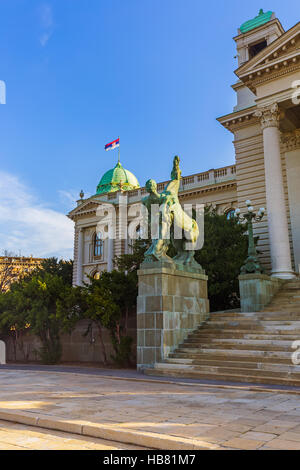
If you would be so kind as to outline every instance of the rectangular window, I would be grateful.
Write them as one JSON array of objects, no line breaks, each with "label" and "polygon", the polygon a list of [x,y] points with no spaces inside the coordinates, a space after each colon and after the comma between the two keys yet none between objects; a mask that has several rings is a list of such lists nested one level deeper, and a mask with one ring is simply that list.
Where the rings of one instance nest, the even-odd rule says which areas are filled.
[{"label": "rectangular window", "polygon": [[249,59],[251,59],[255,56],[265,48],[267,47],[267,42],[268,41],[264,40],[260,42],[252,45],[249,45]]},{"label": "rectangular window", "polygon": [[103,241],[100,233],[95,235],[94,244],[94,256],[97,257],[102,257],[103,253]]}]

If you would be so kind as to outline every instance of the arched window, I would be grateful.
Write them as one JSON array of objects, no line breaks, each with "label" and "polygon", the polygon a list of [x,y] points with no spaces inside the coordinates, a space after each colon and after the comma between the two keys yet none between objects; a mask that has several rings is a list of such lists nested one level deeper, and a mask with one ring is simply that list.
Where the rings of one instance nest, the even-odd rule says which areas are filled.
[{"label": "arched window", "polygon": [[225,215],[226,215],[227,219],[229,220],[233,218],[234,218],[235,210],[236,209],[232,208],[228,210]]},{"label": "arched window", "polygon": [[103,253],[103,243],[102,236],[100,232],[94,234],[94,256],[97,257],[102,257]]}]

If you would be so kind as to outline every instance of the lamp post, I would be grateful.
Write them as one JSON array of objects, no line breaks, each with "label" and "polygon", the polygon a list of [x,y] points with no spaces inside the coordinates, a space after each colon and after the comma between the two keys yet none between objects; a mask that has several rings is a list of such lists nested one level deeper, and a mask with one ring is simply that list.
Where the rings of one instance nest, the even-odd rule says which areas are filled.
[{"label": "lamp post", "polygon": [[265,212],[265,208],[260,208],[257,214],[255,213],[250,200],[247,200],[246,203],[248,210],[242,217],[240,214],[240,209],[236,209],[234,215],[238,220],[242,222],[247,221],[248,235],[248,256],[244,264],[241,268],[241,274],[256,273],[263,273],[263,269],[258,259],[255,245],[254,241],[253,230],[253,221],[260,221],[263,217]]}]

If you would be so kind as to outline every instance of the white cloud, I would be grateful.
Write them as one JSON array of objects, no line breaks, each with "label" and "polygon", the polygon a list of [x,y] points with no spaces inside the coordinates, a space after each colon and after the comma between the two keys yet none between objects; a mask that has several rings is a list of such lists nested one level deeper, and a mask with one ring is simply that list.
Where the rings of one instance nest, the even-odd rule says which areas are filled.
[{"label": "white cloud", "polygon": [[[71,189],[69,190],[60,190],[58,191],[62,205],[67,210],[69,211],[73,209],[76,205],[77,199],[78,201],[80,197],[79,193],[81,192],[78,190]],[[84,198],[86,199],[88,198],[92,195],[88,193],[84,193]]]},{"label": "white cloud", "polygon": [[64,206],[70,210],[74,208],[76,206],[76,202],[79,198],[79,192],[75,190],[59,190],[58,192],[62,203]]},{"label": "white cloud", "polygon": [[39,38],[40,44],[41,44],[43,48],[47,43],[53,33],[53,28],[54,24],[52,8],[50,4],[46,3],[44,3],[40,5],[39,10],[39,16],[40,24],[42,28],[43,31]]},{"label": "white cloud", "polygon": [[0,172],[0,242],[1,252],[5,249],[18,254],[20,250],[22,255],[27,256],[31,254],[35,257],[45,257],[54,256],[66,258],[71,258],[73,255],[73,222],[67,218],[64,214],[54,210],[40,203],[27,186],[26,186],[15,176],[4,172]]},{"label": "white cloud", "polygon": [[52,32],[46,32],[42,34],[39,39],[40,43],[43,47],[46,45],[52,34]]}]

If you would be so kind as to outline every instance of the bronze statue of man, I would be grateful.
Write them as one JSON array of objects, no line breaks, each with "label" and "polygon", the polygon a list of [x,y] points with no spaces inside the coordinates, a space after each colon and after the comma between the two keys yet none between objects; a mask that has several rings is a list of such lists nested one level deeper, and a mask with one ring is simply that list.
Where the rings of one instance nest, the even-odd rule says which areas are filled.
[{"label": "bronze statue of man", "polygon": [[157,186],[155,180],[148,180],[146,184],[146,188],[150,195],[142,200],[142,202],[148,210],[148,222],[151,227],[151,214],[153,210],[153,204],[159,205],[159,222],[158,238],[153,239],[150,247],[145,254],[145,261],[173,260],[166,254],[171,243],[177,251],[177,255],[173,259],[176,264],[187,265],[195,265],[199,266],[194,259],[194,250],[187,249],[187,242],[191,243],[193,247],[196,243],[199,235],[198,225],[194,219],[184,212],[178,198],[178,194],[180,185],[181,171],[179,166],[180,160],[178,156],[174,156],[173,167],[171,174],[171,180],[166,186],[164,190],[160,195],[157,191]]}]

